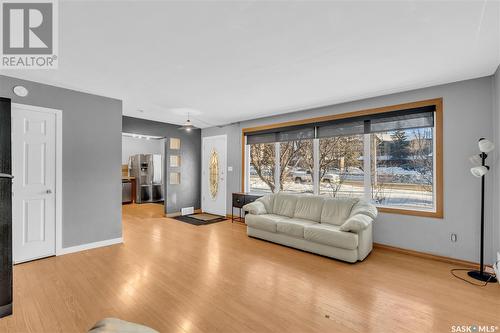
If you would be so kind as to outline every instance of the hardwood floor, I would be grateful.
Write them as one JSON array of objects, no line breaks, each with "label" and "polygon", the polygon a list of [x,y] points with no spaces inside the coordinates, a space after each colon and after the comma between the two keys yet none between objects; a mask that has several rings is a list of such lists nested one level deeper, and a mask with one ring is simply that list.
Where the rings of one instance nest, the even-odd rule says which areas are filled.
[{"label": "hardwood floor", "polygon": [[451,277],[449,271],[454,265],[376,248],[363,263],[349,264],[247,237],[244,225],[227,221],[199,227],[163,217],[161,205],[126,205],[123,210],[124,244],[39,260],[14,266],[14,315],[0,320],[0,332],[84,332],[100,319],[111,316],[144,324],[163,332],[413,332],[451,332],[451,325],[487,325],[500,326],[500,285],[492,284],[482,288],[470,285]]}]

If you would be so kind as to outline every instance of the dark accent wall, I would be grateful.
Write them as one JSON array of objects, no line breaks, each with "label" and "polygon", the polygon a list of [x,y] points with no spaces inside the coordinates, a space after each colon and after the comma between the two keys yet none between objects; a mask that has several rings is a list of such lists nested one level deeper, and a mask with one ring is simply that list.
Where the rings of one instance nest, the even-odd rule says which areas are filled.
[{"label": "dark accent wall", "polygon": [[[197,129],[188,132],[184,130],[180,130],[178,125],[124,116],[122,122],[122,131],[128,133],[134,133],[148,135],[161,136],[167,138],[165,142],[165,164],[166,168],[165,187],[165,213],[174,213],[179,212],[181,208],[193,206],[195,209],[199,209],[201,205],[200,201],[201,195],[201,130]],[[181,167],[175,170],[180,170],[181,176],[180,184],[176,185],[169,185],[168,176],[171,169],[168,162],[171,154],[178,154],[178,151],[170,151],[169,146],[170,138],[179,138],[181,142],[180,154],[181,158]]]}]

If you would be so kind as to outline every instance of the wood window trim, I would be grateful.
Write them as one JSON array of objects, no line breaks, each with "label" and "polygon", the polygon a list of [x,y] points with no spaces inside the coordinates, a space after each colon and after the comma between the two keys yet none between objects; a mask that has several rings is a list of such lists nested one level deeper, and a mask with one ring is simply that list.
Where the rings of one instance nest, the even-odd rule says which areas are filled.
[{"label": "wood window trim", "polygon": [[242,159],[241,190],[245,192],[245,178],[246,172],[245,135],[254,132],[272,129],[314,123],[342,119],[360,116],[364,116],[406,109],[436,105],[434,124],[435,130],[435,172],[436,210],[435,212],[396,208],[382,207],[378,207],[379,212],[434,218],[444,218],[444,209],[443,202],[444,198],[443,165],[443,98],[431,99],[382,107],[361,110],[338,114],[310,118],[270,124],[253,127],[242,128],[241,153]]}]

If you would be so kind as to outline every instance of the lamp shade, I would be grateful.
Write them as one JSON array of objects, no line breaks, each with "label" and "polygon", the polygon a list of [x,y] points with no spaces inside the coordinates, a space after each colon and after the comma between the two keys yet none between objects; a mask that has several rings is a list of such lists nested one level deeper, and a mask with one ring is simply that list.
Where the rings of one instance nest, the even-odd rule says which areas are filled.
[{"label": "lamp shade", "polygon": [[480,141],[479,139],[478,145],[481,152],[488,153],[494,150],[495,148],[495,144],[490,141],[486,139],[481,139]]},{"label": "lamp shade", "polygon": [[488,168],[485,166],[477,166],[470,169],[471,173],[476,177],[481,177],[485,175],[488,171]]}]

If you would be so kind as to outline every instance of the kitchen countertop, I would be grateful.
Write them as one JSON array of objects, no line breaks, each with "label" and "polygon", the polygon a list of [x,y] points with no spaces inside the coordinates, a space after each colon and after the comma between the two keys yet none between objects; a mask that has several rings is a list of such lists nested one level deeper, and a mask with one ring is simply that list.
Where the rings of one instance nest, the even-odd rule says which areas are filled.
[{"label": "kitchen countertop", "polygon": [[122,181],[128,181],[135,180],[135,177],[129,176],[122,176]]}]

